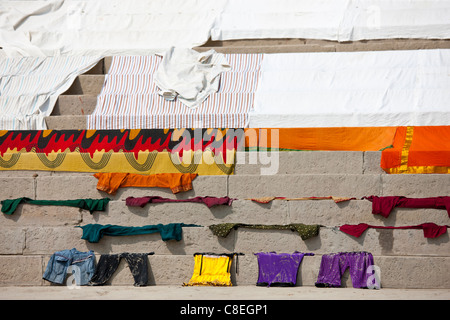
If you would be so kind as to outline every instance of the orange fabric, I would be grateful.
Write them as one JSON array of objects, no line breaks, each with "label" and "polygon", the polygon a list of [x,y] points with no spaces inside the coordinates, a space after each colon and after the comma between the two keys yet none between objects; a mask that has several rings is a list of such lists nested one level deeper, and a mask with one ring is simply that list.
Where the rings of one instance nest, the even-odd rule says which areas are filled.
[{"label": "orange fabric", "polygon": [[380,164],[382,169],[389,173],[450,173],[450,126],[418,126],[416,127],[399,127],[394,138],[393,148],[389,149],[383,150]]},{"label": "orange fabric", "polygon": [[267,148],[298,150],[313,150],[336,151],[378,151],[392,144],[397,127],[329,127],[327,128],[277,128],[245,129],[246,145],[247,149],[256,147]]},{"label": "orange fabric", "polygon": [[153,187],[170,188],[173,193],[178,193],[184,191],[192,190],[192,182],[198,174],[194,173],[164,173],[148,175],[135,174],[131,173],[97,173],[93,175],[98,179],[97,188],[99,190],[104,191],[110,194],[114,194],[120,187]]}]

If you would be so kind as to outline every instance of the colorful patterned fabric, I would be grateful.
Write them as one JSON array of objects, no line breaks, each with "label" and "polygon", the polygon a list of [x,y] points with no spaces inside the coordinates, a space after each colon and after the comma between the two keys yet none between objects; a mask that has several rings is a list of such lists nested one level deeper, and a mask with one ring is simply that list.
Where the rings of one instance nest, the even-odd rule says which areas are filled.
[{"label": "colorful patterned fabric", "polygon": [[212,175],[234,174],[234,160],[236,149],[242,139],[243,131],[231,129],[167,129],[143,129],[141,130],[58,130],[0,131],[0,170],[32,170],[94,172],[120,172],[146,174],[167,173],[192,173]]}]

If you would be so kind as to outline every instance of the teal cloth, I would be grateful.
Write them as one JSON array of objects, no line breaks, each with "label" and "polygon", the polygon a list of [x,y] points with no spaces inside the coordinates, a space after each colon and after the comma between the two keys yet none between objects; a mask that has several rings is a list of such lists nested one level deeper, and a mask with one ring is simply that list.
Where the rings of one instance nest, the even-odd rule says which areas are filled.
[{"label": "teal cloth", "polygon": [[105,225],[97,224],[89,224],[79,227],[83,229],[82,239],[89,241],[87,242],[96,243],[105,235],[110,236],[115,236],[136,235],[156,233],[159,232],[163,241],[167,241],[173,239],[179,241],[182,237],[182,227],[200,227],[200,225],[179,223],[171,223],[166,225],[161,224],[153,225],[149,225],[138,227],[133,227],[113,225],[109,224]]},{"label": "teal cloth", "polygon": [[39,205],[46,205],[78,207],[82,209],[88,210],[91,214],[95,211],[105,211],[106,205],[110,200],[109,198],[95,199],[87,199],[65,200],[35,200],[25,197],[15,199],[10,199],[1,201],[2,206],[1,210],[4,214],[11,215],[13,214],[19,205],[23,203]]}]

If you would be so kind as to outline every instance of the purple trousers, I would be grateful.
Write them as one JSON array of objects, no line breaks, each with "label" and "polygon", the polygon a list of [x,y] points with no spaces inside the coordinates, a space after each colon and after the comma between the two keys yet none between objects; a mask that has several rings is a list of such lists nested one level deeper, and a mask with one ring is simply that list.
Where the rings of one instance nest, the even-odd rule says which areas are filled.
[{"label": "purple trousers", "polygon": [[297,251],[292,254],[285,253],[265,252],[255,253],[258,259],[259,275],[256,286],[295,286],[297,281],[297,275],[300,264],[305,255],[315,255],[312,253],[302,253]]},{"label": "purple trousers", "polygon": [[373,272],[368,268],[374,265],[374,260],[372,254],[367,252],[342,252],[324,255],[323,254],[322,258],[317,281],[315,284],[316,287],[341,287],[341,278],[347,268],[349,268],[349,272],[352,282],[353,288],[368,288],[369,286],[379,288],[379,283],[374,283]]}]

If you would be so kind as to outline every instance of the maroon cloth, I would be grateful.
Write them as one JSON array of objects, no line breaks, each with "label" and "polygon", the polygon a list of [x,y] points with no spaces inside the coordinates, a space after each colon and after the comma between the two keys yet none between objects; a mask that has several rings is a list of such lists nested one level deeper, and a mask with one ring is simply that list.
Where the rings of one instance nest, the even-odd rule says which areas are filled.
[{"label": "maroon cloth", "polygon": [[387,218],[393,209],[394,207],[415,208],[427,208],[446,209],[449,217],[450,217],[450,197],[446,196],[440,197],[418,198],[409,198],[401,196],[387,196],[383,197],[372,196],[368,197],[363,197],[363,199],[366,199],[372,202],[372,214],[379,214]]},{"label": "maroon cloth", "polygon": [[231,206],[234,199],[227,197],[209,197],[211,196],[200,197],[200,196],[188,199],[173,199],[165,198],[157,196],[146,196],[142,197],[134,198],[136,197],[130,197],[126,198],[126,205],[136,207],[144,207],[148,203],[153,203],[176,202],[188,202],[203,203],[210,208],[217,205],[226,205]]},{"label": "maroon cloth", "polygon": [[386,229],[423,229],[425,239],[426,238],[434,238],[438,237],[443,234],[447,231],[448,226],[444,225],[445,226],[440,226],[433,223],[424,223],[419,225],[413,226],[403,226],[399,227],[385,226],[376,226],[370,225],[363,223],[356,225],[342,225],[340,228],[341,231],[350,235],[357,237],[361,236],[363,232],[369,228]]}]

